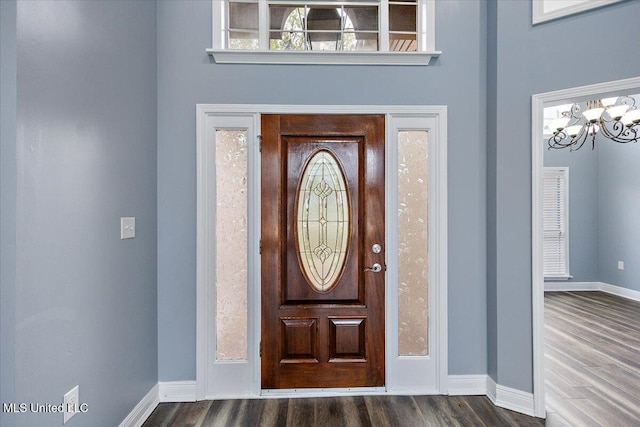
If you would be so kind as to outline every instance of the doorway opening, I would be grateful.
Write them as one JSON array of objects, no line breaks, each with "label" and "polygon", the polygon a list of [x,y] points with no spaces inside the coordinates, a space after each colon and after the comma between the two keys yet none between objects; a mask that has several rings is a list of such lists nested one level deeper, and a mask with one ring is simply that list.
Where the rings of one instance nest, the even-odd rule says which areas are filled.
[{"label": "doorway opening", "polygon": [[[602,288],[603,283],[595,282],[588,284],[571,282],[572,277],[568,270],[568,254],[560,271],[553,274],[564,281],[545,284],[544,263],[544,220],[543,216],[544,194],[544,175],[546,140],[543,133],[545,107],[551,107],[579,100],[601,99],[607,97],[637,93],[640,86],[640,77],[539,94],[532,96],[532,285],[534,364],[534,396],[535,416],[545,417],[545,298],[544,294],[545,286],[554,290],[588,290],[582,288],[595,286]],[[590,154],[590,147],[586,147],[577,152],[569,154],[584,155],[583,150]],[[604,286],[603,290],[612,291],[610,287]],[[602,143],[614,143],[603,139]],[[572,177],[567,181],[572,183]]]},{"label": "doorway opening", "polygon": [[[226,397],[258,397],[270,394],[299,396],[380,393],[411,393],[432,394],[447,393],[447,336],[446,107],[386,106],[327,106],[207,105],[197,105],[198,205],[197,292],[197,400]],[[381,361],[371,372],[354,375],[373,378],[373,382],[333,383],[295,383],[281,377],[274,383],[264,382],[263,367],[268,364],[267,345],[276,355],[277,365],[331,365],[366,366],[369,359]],[[401,195],[407,179],[401,174],[416,168],[415,184],[426,195],[424,200],[411,198],[416,227],[421,224],[427,260],[422,260],[426,266],[404,290],[403,245],[414,243],[399,234]],[[294,270],[280,302],[294,303],[316,313],[305,318],[300,312],[275,314],[270,322],[264,320],[261,308],[272,293],[264,290],[272,255],[283,251],[270,249],[268,238],[280,229],[276,247],[289,249],[274,265],[282,272]],[[277,136],[276,150],[269,150],[269,116],[278,116],[280,125],[297,116],[306,126],[319,121],[320,134],[307,128]],[[232,265],[225,257],[237,263],[234,289],[247,298],[223,295],[220,270]],[[415,310],[423,323],[404,320],[403,299],[424,304]],[[230,206],[222,200],[235,200],[240,196],[245,200],[228,222],[221,220],[218,215]],[[363,306],[377,297],[367,294],[369,287],[377,295],[382,313],[373,317]],[[370,325],[382,331],[378,348],[366,348]],[[402,295],[413,291],[411,283],[424,284],[426,301]],[[324,306],[346,303],[353,312],[339,314],[323,312]],[[217,175],[230,168],[218,163],[232,161],[231,170],[240,171],[235,180]],[[380,123],[374,133],[378,149],[368,146],[366,133],[376,129],[369,121]],[[234,355],[219,351],[230,342],[244,351]],[[423,158],[401,152],[426,146]],[[280,334],[280,342],[274,346],[266,330]],[[238,227],[247,235],[223,232],[224,227]],[[315,217],[301,208],[317,202]],[[231,249],[237,248],[246,254],[240,264]],[[232,145],[220,150],[219,141],[224,136]],[[322,222],[319,212],[332,216],[333,222]],[[283,158],[281,148],[284,140],[291,150]],[[243,337],[229,338],[228,331],[243,333]],[[403,161],[408,157],[418,163],[412,167]],[[315,233],[306,233],[304,227],[314,227]],[[361,130],[349,133],[349,128],[361,126]],[[402,339],[421,332],[417,339]],[[344,123],[326,131],[331,123]],[[275,174],[275,187],[267,186]],[[345,207],[344,200],[359,202]],[[372,149],[377,159],[366,157]],[[409,248],[408,255],[421,252]],[[230,308],[239,301],[241,309]],[[351,286],[342,286],[355,277]],[[340,125],[347,134],[339,135]]]}]

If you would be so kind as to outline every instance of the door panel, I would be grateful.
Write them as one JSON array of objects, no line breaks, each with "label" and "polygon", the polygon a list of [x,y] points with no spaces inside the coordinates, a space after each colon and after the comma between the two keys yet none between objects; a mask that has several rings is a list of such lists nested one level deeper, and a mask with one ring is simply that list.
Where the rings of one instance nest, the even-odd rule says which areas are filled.
[{"label": "door panel", "polygon": [[384,115],[262,115],[262,388],[310,388],[380,386],[384,384],[384,272],[364,271],[376,262],[384,266],[384,250],[374,254],[370,247],[377,243],[384,246]]}]

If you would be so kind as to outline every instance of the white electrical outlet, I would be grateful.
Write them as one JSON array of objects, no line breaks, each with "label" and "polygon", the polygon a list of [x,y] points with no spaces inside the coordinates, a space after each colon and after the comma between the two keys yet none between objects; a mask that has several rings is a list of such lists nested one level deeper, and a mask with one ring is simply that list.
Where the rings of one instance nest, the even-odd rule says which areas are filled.
[{"label": "white electrical outlet", "polygon": [[624,262],[622,261],[618,261],[618,269],[620,270],[624,270]]},{"label": "white electrical outlet", "polygon": [[121,217],[121,239],[128,239],[135,238],[135,217]]},{"label": "white electrical outlet", "polygon": [[79,404],[79,385],[78,385],[64,395],[63,404],[63,424],[65,424],[78,412]]}]

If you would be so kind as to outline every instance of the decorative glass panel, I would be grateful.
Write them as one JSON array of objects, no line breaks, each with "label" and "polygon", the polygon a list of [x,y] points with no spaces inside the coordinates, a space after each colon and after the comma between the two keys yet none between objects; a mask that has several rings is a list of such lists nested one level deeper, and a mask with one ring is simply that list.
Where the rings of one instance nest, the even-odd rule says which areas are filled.
[{"label": "decorative glass panel", "polygon": [[312,289],[320,294],[330,292],[341,277],[348,250],[350,223],[350,211],[348,191],[342,168],[332,153],[326,150],[320,150],[313,154],[303,170],[296,199],[296,238],[298,258],[303,273]]},{"label": "decorative glass panel", "polygon": [[247,256],[248,251],[247,216],[247,130],[216,130],[216,232],[216,360],[247,360],[247,289],[248,273]]},{"label": "decorative glass panel", "polygon": [[398,265],[399,301],[399,356],[428,355],[428,181],[428,148],[427,141],[428,133],[424,131],[399,131],[398,136],[398,156],[399,160],[398,181],[398,225],[399,261]]}]

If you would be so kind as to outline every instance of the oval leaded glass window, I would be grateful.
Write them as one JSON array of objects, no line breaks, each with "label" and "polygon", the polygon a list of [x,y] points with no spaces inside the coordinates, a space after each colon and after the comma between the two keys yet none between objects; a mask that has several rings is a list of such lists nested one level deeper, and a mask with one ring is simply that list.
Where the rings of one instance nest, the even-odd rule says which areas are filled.
[{"label": "oval leaded glass window", "polygon": [[320,293],[326,293],[332,290],[341,276],[347,256],[349,240],[350,218],[349,199],[345,176],[339,162],[329,150],[319,150],[312,154],[303,171],[298,188],[295,226],[298,259],[303,273],[312,289]]}]

